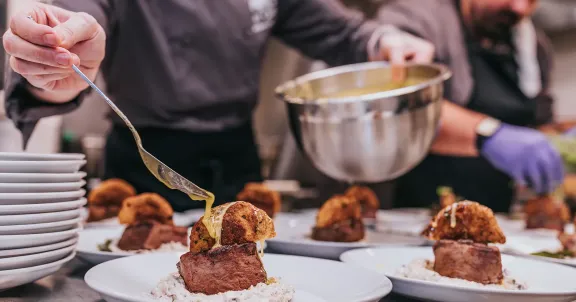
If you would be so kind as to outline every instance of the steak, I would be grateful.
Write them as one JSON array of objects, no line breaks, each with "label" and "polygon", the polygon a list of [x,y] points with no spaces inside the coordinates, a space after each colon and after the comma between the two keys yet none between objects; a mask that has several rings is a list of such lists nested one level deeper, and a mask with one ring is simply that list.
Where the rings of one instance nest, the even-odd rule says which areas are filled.
[{"label": "steak", "polygon": [[501,258],[500,252],[498,248],[466,240],[455,241],[451,240],[439,240],[434,244],[433,249],[435,257],[434,270],[442,276],[453,278],[457,278],[484,284],[501,284],[503,277]]},{"label": "steak", "polygon": [[202,293],[207,295],[211,295],[231,291],[235,291],[244,290],[256,285],[267,281],[267,275],[257,251],[256,243],[247,243],[239,245],[227,245],[212,249],[208,251],[197,253],[188,252],[180,257],[180,261],[177,265],[180,274],[184,280],[187,289],[193,293]]},{"label": "steak", "polygon": [[345,221],[335,223],[326,227],[314,227],[312,231],[312,239],[320,241],[345,242],[354,242],[359,241],[363,239],[365,235],[365,229],[362,220],[349,219]]},{"label": "steak", "polygon": [[175,226],[171,225],[161,224],[155,221],[145,221],[137,224],[128,226],[123,233],[121,238],[118,243],[118,247],[123,250],[149,250],[158,249],[163,244],[173,242],[179,242],[186,246],[188,242],[188,236],[187,227]]}]

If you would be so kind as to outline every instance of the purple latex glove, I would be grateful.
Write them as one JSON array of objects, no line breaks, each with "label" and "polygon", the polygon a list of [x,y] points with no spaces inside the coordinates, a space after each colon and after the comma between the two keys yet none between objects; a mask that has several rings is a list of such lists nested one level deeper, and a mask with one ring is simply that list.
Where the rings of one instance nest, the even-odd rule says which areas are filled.
[{"label": "purple latex glove", "polygon": [[562,134],[563,136],[572,137],[576,137],[576,127],[574,127],[570,129]]},{"label": "purple latex glove", "polygon": [[501,128],[493,135],[485,141],[480,152],[493,166],[511,177],[517,184],[531,187],[535,191],[540,194],[552,192],[562,183],[564,176],[564,168],[562,160],[559,154],[544,134],[538,131],[528,128],[502,124]]}]

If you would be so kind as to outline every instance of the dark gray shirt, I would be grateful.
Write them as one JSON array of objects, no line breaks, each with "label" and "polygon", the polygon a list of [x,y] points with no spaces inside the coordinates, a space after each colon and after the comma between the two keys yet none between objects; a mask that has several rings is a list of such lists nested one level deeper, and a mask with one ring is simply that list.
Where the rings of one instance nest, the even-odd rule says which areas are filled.
[{"label": "dark gray shirt", "polygon": [[[73,11],[86,12],[94,16],[107,32],[107,53],[101,68],[108,94],[137,127],[157,127],[198,131],[216,131],[236,126],[248,120],[257,101],[260,71],[266,43],[272,35],[312,58],[323,60],[332,66],[367,61],[367,44],[378,25],[364,20],[360,15],[353,13],[334,0],[55,0],[54,4]],[[83,95],[72,102],[62,105],[47,104],[31,98],[23,87],[23,79],[13,73],[9,78],[7,94],[7,113],[24,132],[25,137],[38,119],[45,116],[64,113],[77,107]],[[116,116],[112,115],[113,121],[121,123]]]}]

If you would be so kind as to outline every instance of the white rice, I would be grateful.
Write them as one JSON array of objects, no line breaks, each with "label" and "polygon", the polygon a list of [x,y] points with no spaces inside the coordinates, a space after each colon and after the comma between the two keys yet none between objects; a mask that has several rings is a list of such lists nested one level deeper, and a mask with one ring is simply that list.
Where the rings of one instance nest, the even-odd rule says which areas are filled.
[{"label": "white rice", "polygon": [[417,259],[403,266],[396,271],[395,276],[433,282],[449,285],[465,287],[486,288],[516,290],[527,290],[527,285],[509,276],[508,271],[504,269],[503,273],[504,277],[502,284],[489,284],[487,285],[462,279],[445,277],[439,274],[433,270],[434,261],[423,259]]},{"label": "white rice", "polygon": [[179,242],[171,242],[162,244],[158,249],[150,250],[132,250],[128,251],[120,249],[117,244],[118,244],[119,239],[115,239],[110,243],[109,248],[112,252],[130,253],[143,254],[157,252],[188,252],[188,247]]},{"label": "white rice", "polygon": [[295,292],[293,287],[279,282],[275,282],[270,284],[260,283],[246,290],[238,291],[233,291],[212,295],[208,295],[197,293],[191,293],[185,287],[184,281],[181,277],[179,273],[173,273],[162,280],[157,284],[156,288],[151,291],[151,296],[161,302],[288,302],[292,300]]}]

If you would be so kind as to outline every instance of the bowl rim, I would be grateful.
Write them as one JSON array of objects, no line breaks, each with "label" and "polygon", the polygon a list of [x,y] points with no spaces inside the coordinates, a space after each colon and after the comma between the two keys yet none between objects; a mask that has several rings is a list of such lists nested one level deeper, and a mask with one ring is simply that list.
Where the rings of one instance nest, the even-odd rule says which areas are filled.
[{"label": "bowl rim", "polygon": [[323,104],[339,104],[355,102],[371,101],[399,96],[409,94],[443,82],[449,79],[453,74],[446,65],[435,63],[430,63],[426,64],[420,63],[409,63],[402,65],[405,67],[423,66],[433,68],[438,70],[439,74],[435,77],[418,84],[391,90],[351,97],[306,99],[299,97],[291,97],[286,95],[286,91],[306,82],[337,75],[357,71],[359,67],[365,70],[377,69],[390,66],[389,62],[380,61],[376,62],[368,62],[352,64],[329,68],[309,73],[301,76],[277,86],[274,90],[276,97],[288,103],[305,105],[306,104],[318,105]]}]

